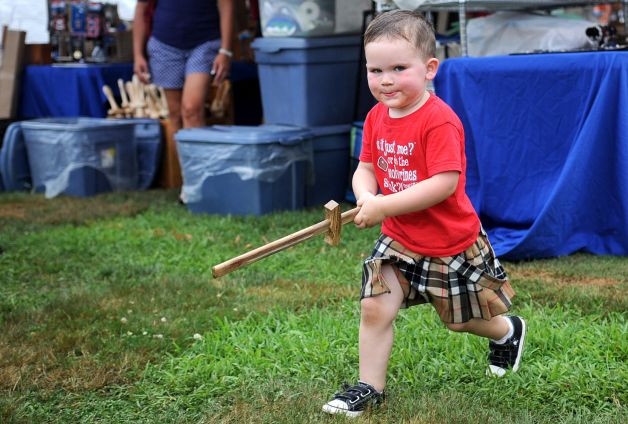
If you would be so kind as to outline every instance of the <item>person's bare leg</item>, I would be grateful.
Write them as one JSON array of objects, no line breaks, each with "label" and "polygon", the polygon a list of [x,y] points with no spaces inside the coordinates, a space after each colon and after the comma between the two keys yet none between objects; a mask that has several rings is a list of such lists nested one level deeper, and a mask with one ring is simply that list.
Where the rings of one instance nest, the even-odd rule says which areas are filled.
[{"label": "person's bare leg", "polygon": [[447,324],[447,326],[450,330],[458,332],[466,332],[483,337],[489,338],[494,340],[498,340],[505,336],[509,331],[510,327],[509,324],[504,316],[496,316],[489,320],[479,319],[475,318],[465,323],[459,324]]},{"label": "person's bare leg", "polygon": [[182,89],[165,89],[166,98],[169,111],[168,112],[168,119],[171,127],[170,129],[173,135],[177,131],[182,128],[181,109]]},{"label": "person's bare leg", "polygon": [[205,73],[193,73],[186,76],[183,89],[183,93],[181,103],[181,115],[183,124],[183,128],[192,128],[205,126],[205,104],[208,92],[210,80],[209,74]]},{"label": "person's bare leg", "polygon": [[390,265],[383,265],[382,274],[391,291],[391,293],[363,299],[361,303],[361,317],[359,333],[359,368],[360,380],[371,385],[380,392],[385,388],[387,367],[393,343],[393,322],[397,315],[403,300],[403,291],[393,269]]}]

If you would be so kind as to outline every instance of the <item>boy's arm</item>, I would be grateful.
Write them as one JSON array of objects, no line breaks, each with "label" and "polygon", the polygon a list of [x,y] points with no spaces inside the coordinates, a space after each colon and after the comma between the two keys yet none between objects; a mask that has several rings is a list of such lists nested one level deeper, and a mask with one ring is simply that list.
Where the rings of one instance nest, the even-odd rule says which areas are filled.
[{"label": "boy's arm", "polygon": [[357,200],[357,205],[361,206],[362,201],[360,199],[369,195],[375,196],[378,191],[378,187],[372,163],[364,162],[359,162],[358,166],[352,178],[352,186],[354,194]]},{"label": "boy's arm", "polygon": [[[367,199],[376,198],[378,191],[378,186],[373,165],[372,163],[360,161],[356,170],[353,175],[352,184],[353,191],[356,198],[356,205],[363,208]],[[354,219],[354,222],[358,227],[363,228],[368,227],[364,222],[363,214],[361,210]],[[376,223],[371,224],[375,225]]]},{"label": "boy's arm", "polygon": [[[354,221],[361,228],[370,227],[379,224],[387,217],[395,216],[426,209],[443,201],[454,193],[458,184],[459,172],[454,171],[440,173],[420,182],[405,190],[385,196],[364,196],[358,204],[361,208]],[[354,191],[356,178],[354,174]]]}]

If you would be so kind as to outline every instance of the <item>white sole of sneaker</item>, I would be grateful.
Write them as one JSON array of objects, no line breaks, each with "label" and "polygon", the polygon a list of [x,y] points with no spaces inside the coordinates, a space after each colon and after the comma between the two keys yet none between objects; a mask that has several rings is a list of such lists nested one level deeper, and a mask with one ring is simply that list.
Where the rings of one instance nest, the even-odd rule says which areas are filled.
[{"label": "white sole of sneaker", "polygon": [[335,407],[328,404],[324,404],[322,408],[323,411],[329,414],[340,414],[348,416],[346,417],[354,418],[359,416],[363,414],[365,412],[363,411],[348,411],[350,410]]},{"label": "white sole of sneaker", "polygon": [[512,366],[512,371],[515,372],[518,370],[522,355],[523,348],[525,343],[525,339],[527,331],[526,323],[524,319],[520,317],[519,318],[521,321],[522,326],[522,330],[520,342],[518,347],[517,358],[513,367]]}]

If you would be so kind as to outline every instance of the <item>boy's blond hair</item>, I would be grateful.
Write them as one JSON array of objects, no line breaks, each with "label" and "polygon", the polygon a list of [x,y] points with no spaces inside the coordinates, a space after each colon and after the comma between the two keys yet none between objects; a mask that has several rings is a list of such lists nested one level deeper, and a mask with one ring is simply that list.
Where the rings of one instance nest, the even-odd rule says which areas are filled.
[{"label": "boy's blond hair", "polygon": [[436,46],[434,27],[418,12],[407,10],[394,10],[382,13],[374,18],[367,28],[364,35],[364,45],[382,38],[395,39],[404,39],[416,46],[417,49],[424,59],[434,58]]}]

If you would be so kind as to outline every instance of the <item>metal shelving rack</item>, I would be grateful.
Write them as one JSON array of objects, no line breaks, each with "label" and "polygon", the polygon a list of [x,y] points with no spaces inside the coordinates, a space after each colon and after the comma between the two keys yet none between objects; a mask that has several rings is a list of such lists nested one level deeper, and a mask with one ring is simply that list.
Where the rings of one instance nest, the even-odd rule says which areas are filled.
[{"label": "metal shelving rack", "polygon": [[416,10],[427,12],[438,11],[456,11],[459,13],[460,31],[460,43],[463,56],[467,56],[468,51],[467,40],[467,12],[482,12],[504,10],[546,10],[563,7],[588,6],[599,4],[603,4],[622,3],[624,12],[624,32],[628,35],[628,0],[586,1],[542,0],[476,0],[425,0]]}]

